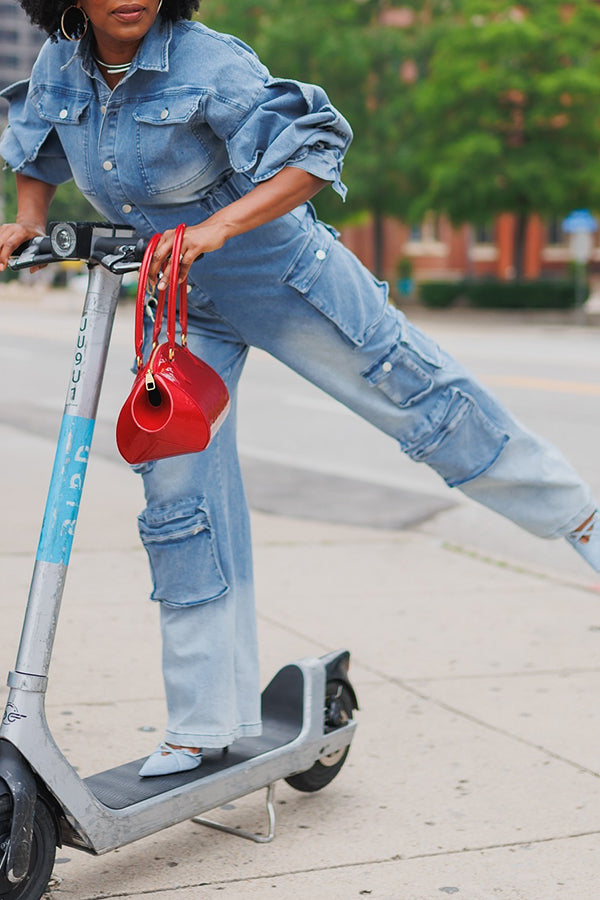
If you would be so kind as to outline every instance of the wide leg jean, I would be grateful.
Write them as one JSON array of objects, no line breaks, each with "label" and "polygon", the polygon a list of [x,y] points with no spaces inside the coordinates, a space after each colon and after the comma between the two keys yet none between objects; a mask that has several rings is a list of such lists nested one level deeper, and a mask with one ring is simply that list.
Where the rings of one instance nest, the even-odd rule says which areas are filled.
[{"label": "wide leg jean", "polygon": [[[282,218],[233,240],[192,267],[188,335],[190,349],[219,371],[229,387],[233,403],[230,415],[207,451],[142,465],[147,506],[139,518],[140,534],[149,556],[154,584],[152,598],[160,602],[164,672],[168,711],[167,741],[190,746],[219,747],[260,731],[260,702],[249,519],[236,448],[236,390],[249,346],[261,347],[396,440],[405,454],[434,468],[447,483],[541,537],[566,537],[595,511],[597,505],[581,478],[555,448],[526,429],[470,374],[387,302],[387,290],[337,241],[332,230],[316,221],[309,204]],[[205,215],[244,192],[235,177],[212,196]],[[591,537],[598,543],[598,527]]]}]

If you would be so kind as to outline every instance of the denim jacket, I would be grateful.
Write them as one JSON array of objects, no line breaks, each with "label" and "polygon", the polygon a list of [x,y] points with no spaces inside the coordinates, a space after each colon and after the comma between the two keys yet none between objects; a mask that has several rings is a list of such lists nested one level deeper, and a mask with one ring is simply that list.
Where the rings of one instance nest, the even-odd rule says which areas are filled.
[{"label": "denim jacket", "polygon": [[16,82],[1,93],[10,102],[9,125],[0,139],[0,152],[12,169],[54,185],[73,178],[83,194],[107,219],[131,225],[144,232],[168,225],[167,209],[190,209],[234,172],[246,174],[249,187],[273,176],[285,166],[296,166],[330,182],[343,198],[346,190],[340,179],[343,155],[353,137],[350,127],[320,87],[272,77],[250,48],[235,38],[212,31],[200,23],[181,20],[173,25],[158,18],[138,49],[131,68],[111,93],[93,59],[89,35],[75,47],[66,41],[45,42],[28,81]]}]

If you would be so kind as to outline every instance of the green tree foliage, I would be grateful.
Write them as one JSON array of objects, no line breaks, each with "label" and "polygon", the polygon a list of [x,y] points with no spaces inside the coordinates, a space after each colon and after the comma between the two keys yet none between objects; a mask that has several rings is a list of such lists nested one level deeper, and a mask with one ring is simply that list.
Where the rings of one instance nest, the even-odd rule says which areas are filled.
[{"label": "green tree foliage", "polygon": [[417,217],[430,208],[447,214],[454,222],[485,222],[505,210],[517,215],[515,259],[519,272],[521,257],[526,218],[535,211],[547,216],[562,215],[579,206],[600,207],[600,171],[597,160],[600,137],[598,102],[600,98],[600,7],[586,0],[523,0],[517,5],[512,0],[463,0],[462,13],[438,37],[416,99],[421,128],[415,149],[422,169],[426,172],[425,189],[412,207]]},{"label": "green tree foliage", "polygon": [[[99,215],[81,194],[74,183],[71,181],[59,186],[50,208],[48,217],[49,221],[95,221],[99,220]],[[16,185],[14,175],[8,170],[3,173],[4,184],[3,188],[4,204],[3,218],[5,222],[15,221],[17,205]]]},{"label": "green tree foliage", "polygon": [[411,64],[415,58],[419,36],[417,29],[385,27],[380,20],[381,4],[375,0],[330,0],[327,5],[315,0],[204,0],[200,17],[207,25],[240,37],[253,47],[274,75],[321,84],[335,104],[351,123],[355,136],[345,164],[344,178],[350,189],[346,204],[342,205],[331,191],[322,192],[317,201],[319,213],[338,224],[365,212],[403,216],[407,215],[411,184],[419,175],[411,149],[411,137],[416,125],[412,95],[415,86],[403,76],[403,64]]},{"label": "green tree foliage", "polygon": [[205,0],[200,15],[210,26],[239,35],[254,47],[274,73],[322,84],[353,126],[356,135],[343,172],[351,193],[344,208],[328,190],[317,200],[321,214],[340,224],[363,210],[375,216],[390,215],[417,222],[430,210],[447,214],[454,223],[485,223],[501,212],[517,214],[517,269],[527,217],[534,212],[558,217],[579,206],[600,207],[600,169],[597,162],[600,132],[597,109],[600,96],[600,5],[584,0],[405,0],[400,6],[414,10],[414,23],[408,27],[390,27],[389,8],[382,0],[284,0]]}]

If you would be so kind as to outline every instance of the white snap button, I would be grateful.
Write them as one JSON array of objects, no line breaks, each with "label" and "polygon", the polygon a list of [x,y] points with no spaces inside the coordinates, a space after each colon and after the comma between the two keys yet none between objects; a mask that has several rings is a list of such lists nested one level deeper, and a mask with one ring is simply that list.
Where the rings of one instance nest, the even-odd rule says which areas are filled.
[{"label": "white snap button", "polygon": [[109,161],[108,160],[103,163],[103,169],[106,171],[111,171],[113,167],[113,164]]},{"label": "white snap button", "polygon": [[131,212],[132,210],[132,206],[127,203],[122,205],[122,211],[127,214]]},{"label": "white snap button", "polygon": [[327,256],[326,251],[322,250],[324,249],[320,249],[315,252],[316,257],[320,260],[324,260]]},{"label": "white snap button", "polygon": [[392,370],[393,366],[391,362],[387,361],[385,362],[384,362],[382,366],[382,370],[387,373],[388,373]]},{"label": "white snap button", "polygon": [[106,113],[106,107],[105,105],[101,105],[100,110],[103,115]]},{"label": "white snap button", "polygon": [[60,119],[64,119],[66,118],[68,114],[68,110],[65,108],[63,108],[59,113],[59,117]]},{"label": "white snap button", "polygon": [[160,118],[163,120],[167,118],[169,114],[168,109],[166,109],[166,108],[162,110],[160,114]]}]

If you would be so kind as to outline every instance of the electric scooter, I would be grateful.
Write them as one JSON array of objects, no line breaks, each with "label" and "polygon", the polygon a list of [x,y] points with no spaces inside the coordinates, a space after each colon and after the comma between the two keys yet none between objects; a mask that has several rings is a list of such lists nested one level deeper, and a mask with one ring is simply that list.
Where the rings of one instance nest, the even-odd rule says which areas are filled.
[{"label": "electric scooter", "polygon": [[[14,270],[69,259],[87,261],[89,278],[31,585],[15,667],[8,675],[9,694],[0,729],[0,900],[40,900],[51,878],[57,846],[67,845],[98,856],[187,819],[259,842],[271,841],[275,832],[273,785],[282,778],[299,791],[316,792],[332,781],[345,763],[356,725],[352,712],[359,706],[348,676],[349,652],[344,650],[318,658],[306,658],[283,667],[262,693],[263,736],[236,741],[226,753],[207,754],[200,768],[183,773],[147,778],[137,775],[143,758],[81,779],[59,749],[50,732],[44,708],[49,666],[90,449],[100,391],[123,274],[139,269],[145,246],[131,228],[107,224],[62,222],[50,224],[48,235],[36,238],[19,248],[9,263]],[[262,788],[267,788],[268,833],[254,834],[204,819],[200,814]]]}]

